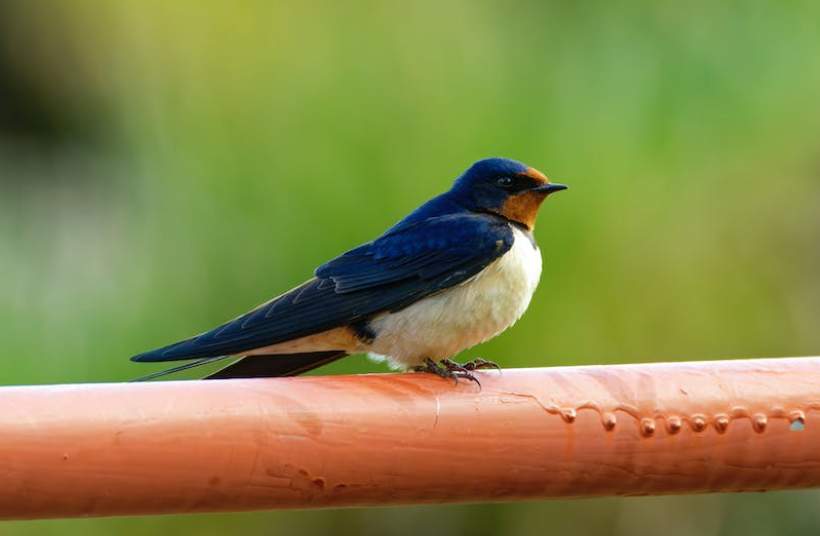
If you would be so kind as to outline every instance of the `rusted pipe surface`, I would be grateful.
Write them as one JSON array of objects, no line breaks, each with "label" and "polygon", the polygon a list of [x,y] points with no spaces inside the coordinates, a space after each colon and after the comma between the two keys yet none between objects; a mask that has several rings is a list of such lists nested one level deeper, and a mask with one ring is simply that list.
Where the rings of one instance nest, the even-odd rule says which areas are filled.
[{"label": "rusted pipe surface", "polygon": [[463,380],[456,384],[424,373],[136,384],[94,384],[1,388],[0,396],[0,518],[31,518],[451,502],[510,500],[524,498],[768,490],[820,486],[820,358],[783,359],[507,370],[480,373],[483,389]]}]

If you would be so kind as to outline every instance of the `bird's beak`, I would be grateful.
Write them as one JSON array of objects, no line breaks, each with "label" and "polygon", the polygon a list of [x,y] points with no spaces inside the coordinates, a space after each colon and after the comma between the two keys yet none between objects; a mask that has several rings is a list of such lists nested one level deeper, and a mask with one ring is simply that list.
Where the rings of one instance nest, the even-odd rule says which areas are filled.
[{"label": "bird's beak", "polygon": [[568,186],[562,184],[554,183],[549,183],[533,188],[532,191],[543,193],[547,195],[560,191],[568,189]]}]

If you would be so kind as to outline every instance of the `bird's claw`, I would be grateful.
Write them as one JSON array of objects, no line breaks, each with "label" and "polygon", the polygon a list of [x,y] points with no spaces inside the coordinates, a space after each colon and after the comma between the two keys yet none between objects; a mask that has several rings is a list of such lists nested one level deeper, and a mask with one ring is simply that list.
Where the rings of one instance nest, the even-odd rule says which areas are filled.
[{"label": "bird's claw", "polygon": [[448,376],[453,378],[457,381],[460,378],[464,378],[474,382],[480,387],[481,383],[478,379],[472,372],[474,370],[460,364],[447,358],[440,361],[440,366],[446,371]]},{"label": "bird's claw", "polygon": [[468,362],[464,363],[463,367],[467,370],[471,371],[484,369],[493,368],[500,371],[501,367],[496,363],[492,361],[481,358],[476,358]]},{"label": "bird's claw", "polygon": [[474,382],[480,387],[481,383],[471,371],[476,369],[470,369],[455,362],[449,359],[443,359],[437,363],[428,357],[422,365],[413,368],[414,371],[431,373],[443,378],[448,379],[452,378],[457,382],[460,377]]}]

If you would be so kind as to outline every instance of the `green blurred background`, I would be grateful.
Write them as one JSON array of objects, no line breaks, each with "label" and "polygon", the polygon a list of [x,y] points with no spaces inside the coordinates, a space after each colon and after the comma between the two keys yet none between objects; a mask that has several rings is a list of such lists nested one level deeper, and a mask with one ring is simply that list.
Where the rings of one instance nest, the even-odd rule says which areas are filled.
[{"label": "green blurred background", "polygon": [[[209,328],[306,279],[317,264],[376,235],[426,199],[444,190],[475,159],[497,155],[520,159],[573,187],[545,204],[537,231],[546,262],[542,282],[528,313],[511,331],[468,354],[496,360],[508,367],[801,355],[820,353],[820,39],[817,2],[491,2],[487,1],[335,3],[97,1],[5,2],[0,3],[0,297],[0,384],[25,384],[124,380],[156,369],[127,362],[129,355]],[[11,523],[0,526],[0,534],[138,534],[142,533],[351,534],[817,534],[820,530],[820,492],[536,502],[514,504],[342,510]],[[385,369],[356,356],[319,373],[380,371]]]}]

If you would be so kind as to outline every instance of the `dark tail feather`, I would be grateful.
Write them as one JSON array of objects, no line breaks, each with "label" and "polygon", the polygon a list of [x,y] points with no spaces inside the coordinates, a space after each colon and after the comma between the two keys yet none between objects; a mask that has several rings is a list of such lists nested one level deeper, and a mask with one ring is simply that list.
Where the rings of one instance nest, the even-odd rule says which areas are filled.
[{"label": "dark tail feather", "polygon": [[301,374],[346,356],[346,351],[325,351],[308,353],[290,354],[266,355],[251,356],[243,358],[215,372],[203,379],[255,378],[268,377],[294,376]]},{"label": "dark tail feather", "polygon": [[167,375],[186,370],[210,363],[230,358],[231,356],[224,356],[208,357],[186,363],[172,368],[159,371],[131,380],[131,382],[140,382],[155,379]]}]

